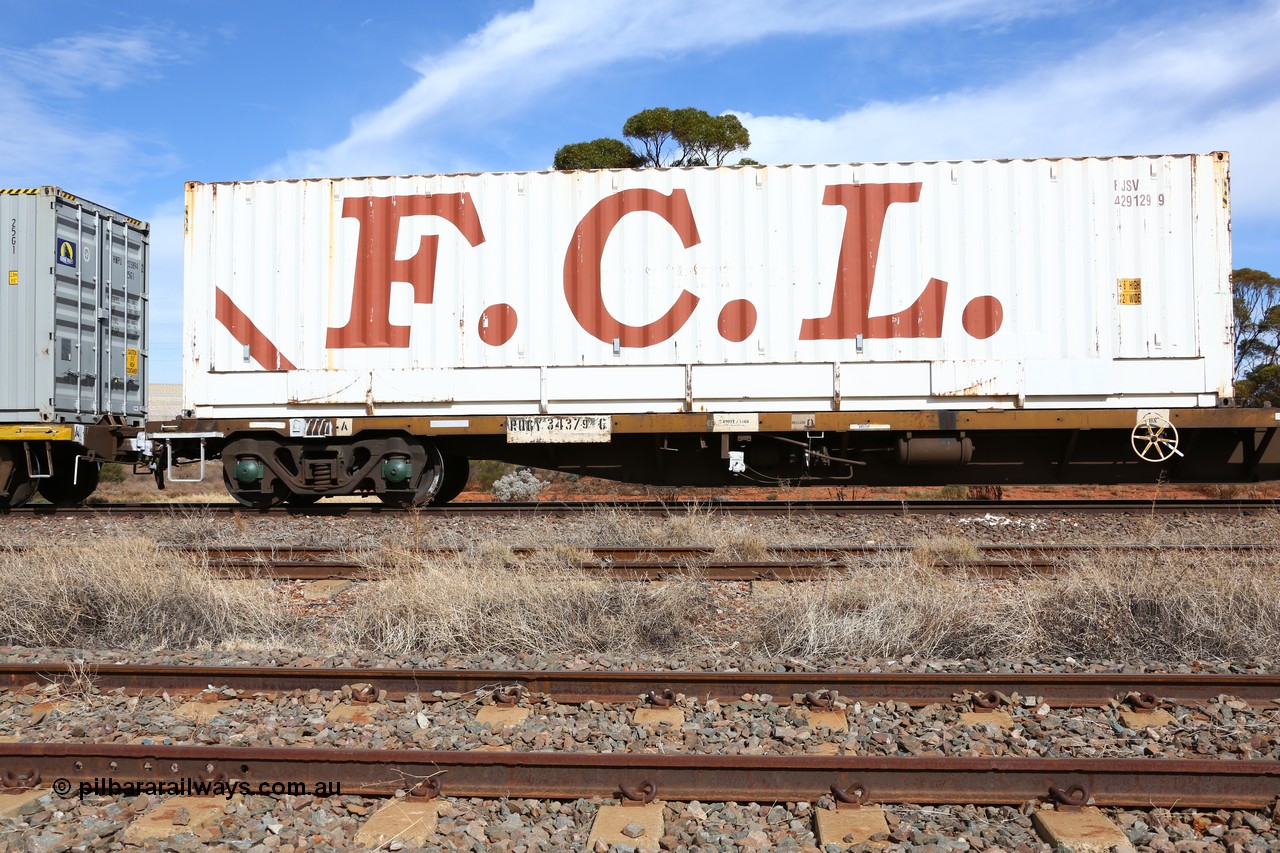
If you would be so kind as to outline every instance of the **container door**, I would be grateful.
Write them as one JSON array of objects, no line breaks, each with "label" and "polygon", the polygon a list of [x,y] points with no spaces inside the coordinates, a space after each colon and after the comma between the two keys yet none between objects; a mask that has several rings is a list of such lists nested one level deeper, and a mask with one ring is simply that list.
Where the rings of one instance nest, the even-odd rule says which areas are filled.
[{"label": "container door", "polygon": [[0,360],[4,377],[0,384],[0,420],[36,421],[48,395],[36,393],[39,359],[40,337],[34,323],[37,286],[42,279],[36,271],[43,265],[47,266],[47,253],[36,257],[37,218],[34,214],[36,201],[28,192],[20,190],[0,190],[0,277],[0,345]]},{"label": "container door", "polygon": [[99,371],[97,360],[97,287],[100,263],[99,216],[60,196],[54,203],[55,218],[54,246],[48,247],[53,254],[54,288],[54,407],[59,416],[78,421],[95,422],[100,412],[98,397]]},{"label": "container door", "polygon": [[124,413],[127,418],[145,420],[147,409],[148,341],[147,336],[148,287],[149,235],[128,224],[124,231],[125,255],[125,280],[123,290],[125,311],[122,325],[115,330],[122,338],[124,357],[124,386],[125,390]]},{"label": "container door", "polygon": [[97,316],[99,344],[99,410],[104,414],[136,419],[143,415],[145,400],[145,348],[143,314],[147,295],[145,291],[147,239],[137,228],[128,223],[103,217],[99,222],[102,251],[100,256]]},{"label": "container door", "polygon": [[1120,159],[1111,162],[1110,184],[1100,206],[1109,219],[1110,241],[1099,245],[1104,254],[1102,286],[1112,291],[1116,357],[1126,359],[1194,358],[1200,355],[1197,327],[1197,309],[1192,240],[1177,239],[1177,235],[1194,234],[1191,158]]}]

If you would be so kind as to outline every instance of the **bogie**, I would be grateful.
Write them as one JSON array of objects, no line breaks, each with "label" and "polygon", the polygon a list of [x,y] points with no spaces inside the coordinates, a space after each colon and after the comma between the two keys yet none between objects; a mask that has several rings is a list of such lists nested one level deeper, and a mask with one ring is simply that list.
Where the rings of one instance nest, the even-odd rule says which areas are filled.
[{"label": "bogie", "polygon": [[[399,506],[422,505],[440,501],[442,495],[455,496],[466,483],[466,458],[449,457],[454,463],[446,466],[446,457],[433,442],[403,434],[364,434],[347,440],[295,441],[272,435],[238,436],[221,450],[225,483],[232,496],[246,505],[261,507],[283,502],[298,506],[310,505],[324,497],[357,494],[374,495],[387,504]],[[455,469],[462,470],[462,484],[448,474]]]}]

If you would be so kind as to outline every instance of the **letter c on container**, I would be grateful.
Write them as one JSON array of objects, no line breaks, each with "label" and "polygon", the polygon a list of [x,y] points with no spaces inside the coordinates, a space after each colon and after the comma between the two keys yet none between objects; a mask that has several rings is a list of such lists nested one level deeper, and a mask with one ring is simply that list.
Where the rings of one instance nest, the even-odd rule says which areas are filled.
[{"label": "letter c on container", "polygon": [[640,326],[626,324],[611,314],[603,302],[601,264],[606,243],[614,227],[628,214],[642,211],[655,213],[668,222],[687,249],[698,244],[700,239],[686,192],[679,188],[667,195],[655,190],[638,188],[623,190],[602,199],[580,221],[566,253],[564,267],[564,291],[570,310],[583,329],[602,342],[612,344],[616,337],[622,347],[645,347],[655,345],[672,337],[686,323],[699,302],[699,297],[684,289],[666,313],[653,322]]}]

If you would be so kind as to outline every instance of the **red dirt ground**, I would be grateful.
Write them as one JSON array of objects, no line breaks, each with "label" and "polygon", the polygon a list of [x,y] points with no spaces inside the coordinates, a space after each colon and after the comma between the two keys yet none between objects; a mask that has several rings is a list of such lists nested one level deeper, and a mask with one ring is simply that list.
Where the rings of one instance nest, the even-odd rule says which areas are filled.
[{"label": "red dirt ground", "polygon": [[[837,487],[817,486],[778,488],[746,487],[700,488],[648,487],[613,483],[592,478],[583,478],[576,482],[553,482],[538,496],[543,500],[586,501],[673,500],[912,500],[963,499],[967,496],[963,487]],[[1129,499],[1146,500],[1188,498],[1280,498],[1280,483],[1206,485],[1151,484],[1137,485],[1007,486],[1002,488],[1002,498],[1010,500],[1065,499]],[[491,492],[474,490],[474,483],[455,500],[473,502],[493,500]]]}]

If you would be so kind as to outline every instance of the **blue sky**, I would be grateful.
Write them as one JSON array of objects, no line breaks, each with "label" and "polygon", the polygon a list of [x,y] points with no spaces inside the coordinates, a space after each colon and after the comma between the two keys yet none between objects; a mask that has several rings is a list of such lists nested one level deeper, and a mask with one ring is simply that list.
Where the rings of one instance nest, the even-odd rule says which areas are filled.
[{"label": "blue sky", "polygon": [[1280,2],[1172,2],[918,0],[908,3],[819,0],[458,2],[141,2],[4,0],[0,14],[0,187],[53,184],[153,223],[151,381],[180,381],[182,182],[294,177],[542,169],[560,144],[618,134],[625,117],[660,104],[738,113],[752,136],[751,158],[770,163],[1178,153],[1232,151],[1234,265],[1280,271]]}]

